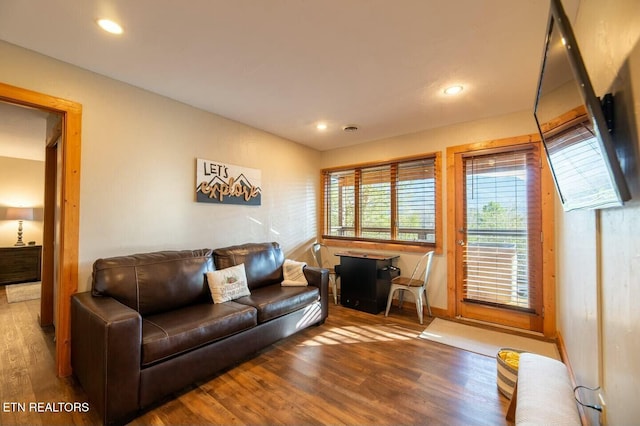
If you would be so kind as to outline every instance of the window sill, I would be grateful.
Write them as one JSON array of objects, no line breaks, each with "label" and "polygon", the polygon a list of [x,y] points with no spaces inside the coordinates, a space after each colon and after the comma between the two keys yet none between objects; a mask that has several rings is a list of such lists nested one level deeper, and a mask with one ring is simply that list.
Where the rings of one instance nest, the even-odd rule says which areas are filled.
[{"label": "window sill", "polygon": [[437,255],[442,254],[442,248],[437,246],[435,243],[429,243],[418,245],[382,242],[362,241],[351,240],[340,238],[333,238],[325,236],[323,238],[323,243],[328,246],[362,250],[376,250],[400,252],[426,253],[427,251],[434,250]]}]

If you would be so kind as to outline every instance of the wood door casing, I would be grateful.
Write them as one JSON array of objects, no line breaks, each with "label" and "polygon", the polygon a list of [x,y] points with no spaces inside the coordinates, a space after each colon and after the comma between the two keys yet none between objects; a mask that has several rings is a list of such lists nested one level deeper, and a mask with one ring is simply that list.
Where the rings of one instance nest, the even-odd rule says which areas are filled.
[{"label": "wood door casing", "polygon": [[[60,186],[62,194],[62,200],[60,215],[60,232],[58,281],[59,289],[55,324],[56,348],[56,368],[58,377],[65,377],[72,374],[70,341],[71,337],[71,295],[77,291],[78,281],[79,233],[79,213],[82,104],[6,84],[0,82],[0,100],[10,103],[31,107],[60,114],[62,118],[62,144],[56,149],[62,149],[62,165]],[[46,240],[43,247],[44,255],[46,259],[51,248]],[[53,217],[46,211],[53,206],[45,206],[45,219]],[[44,191],[56,190],[55,187],[47,186]],[[50,176],[51,172],[45,171],[45,176]],[[50,269],[45,268],[43,272],[47,273]],[[45,200],[49,199],[45,194]]]},{"label": "wood door casing", "polygon": [[461,258],[463,251],[458,243],[460,239],[466,240],[460,232],[460,223],[463,212],[461,202],[464,190],[461,180],[462,153],[491,149],[500,149],[508,146],[533,145],[543,154],[544,150],[537,135],[526,135],[524,136],[495,140],[447,148],[447,209],[448,301],[447,306],[448,314],[453,317],[466,317],[488,322],[515,327],[521,329],[538,331],[549,337],[555,337],[555,264],[553,250],[554,233],[553,228],[553,209],[555,193],[548,166],[544,158],[540,161],[541,170],[540,183],[543,244],[540,264],[535,267],[540,269],[542,298],[541,315],[536,316],[526,313],[470,303],[459,303],[461,297],[459,283],[464,274]]}]

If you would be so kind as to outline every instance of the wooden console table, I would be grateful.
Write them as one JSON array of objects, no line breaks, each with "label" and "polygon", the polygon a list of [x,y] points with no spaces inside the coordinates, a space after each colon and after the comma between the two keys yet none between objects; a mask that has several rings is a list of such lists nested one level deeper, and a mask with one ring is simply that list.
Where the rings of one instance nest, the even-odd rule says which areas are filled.
[{"label": "wooden console table", "polygon": [[37,245],[32,246],[10,247],[0,247],[0,285],[28,282],[41,281],[41,268],[42,246]]},{"label": "wooden console table", "polygon": [[400,274],[399,270],[393,266],[399,256],[352,252],[335,253],[340,257],[339,273],[340,277],[341,295],[340,299],[343,306],[370,313],[377,314],[385,310],[389,291],[391,279]]}]

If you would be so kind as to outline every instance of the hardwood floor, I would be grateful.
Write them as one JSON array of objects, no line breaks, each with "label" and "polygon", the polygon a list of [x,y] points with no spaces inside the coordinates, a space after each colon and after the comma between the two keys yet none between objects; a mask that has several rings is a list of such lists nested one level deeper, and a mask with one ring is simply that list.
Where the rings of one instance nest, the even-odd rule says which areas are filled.
[{"label": "hardwood floor", "polygon": [[[369,314],[330,304],[330,316],[324,325],[308,329],[267,348],[249,360],[196,385],[146,411],[133,421],[131,425],[218,424],[272,424],[295,425],[301,424],[452,425],[504,425],[508,402],[496,389],[496,368],[494,359],[416,338],[426,325],[419,325],[414,310],[393,308],[389,317]],[[0,286],[0,383],[0,424],[96,424],[101,421],[95,412],[65,411],[64,403],[86,403],[86,396],[73,378],[59,379],[55,377],[53,330],[39,328],[37,320],[39,300],[7,304],[4,289]],[[49,412],[34,412],[29,403],[53,404],[36,407]],[[23,403],[25,410],[20,413],[18,403]]]},{"label": "hardwood floor", "polygon": [[73,406],[65,403],[79,403],[86,402],[86,395],[72,378],[60,379],[56,377],[54,333],[53,327],[41,328],[38,321],[40,306],[40,299],[8,304],[6,297],[5,286],[0,286],[0,425],[99,424],[101,419],[93,412],[84,413],[79,410],[72,410]]}]

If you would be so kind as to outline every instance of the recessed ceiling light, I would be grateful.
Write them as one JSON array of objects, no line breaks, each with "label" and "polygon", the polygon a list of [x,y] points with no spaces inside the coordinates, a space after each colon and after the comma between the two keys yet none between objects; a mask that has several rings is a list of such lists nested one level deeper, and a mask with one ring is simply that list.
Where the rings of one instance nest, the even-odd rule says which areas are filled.
[{"label": "recessed ceiling light", "polygon": [[343,126],[343,131],[348,132],[355,132],[359,129],[357,125],[353,124],[349,125]]},{"label": "recessed ceiling light", "polygon": [[99,19],[98,21],[97,19],[97,23],[104,31],[109,32],[109,33],[118,35],[123,33],[123,29],[121,25],[120,26],[117,22],[107,19]]},{"label": "recessed ceiling light", "polygon": [[326,130],[327,128],[327,124],[325,123],[318,123],[316,126],[317,129],[320,130]]},{"label": "recessed ceiling light", "polygon": [[457,85],[456,86],[452,86],[445,89],[444,92],[447,95],[454,95],[458,94],[463,90],[463,86]]}]

